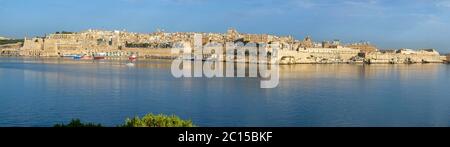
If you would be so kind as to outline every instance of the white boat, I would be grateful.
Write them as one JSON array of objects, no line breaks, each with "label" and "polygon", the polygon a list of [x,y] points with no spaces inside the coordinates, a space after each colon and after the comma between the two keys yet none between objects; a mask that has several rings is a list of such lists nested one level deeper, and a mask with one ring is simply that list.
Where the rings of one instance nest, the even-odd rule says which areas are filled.
[{"label": "white boat", "polygon": [[126,66],[130,67],[134,67],[135,65],[135,63],[127,63]]}]

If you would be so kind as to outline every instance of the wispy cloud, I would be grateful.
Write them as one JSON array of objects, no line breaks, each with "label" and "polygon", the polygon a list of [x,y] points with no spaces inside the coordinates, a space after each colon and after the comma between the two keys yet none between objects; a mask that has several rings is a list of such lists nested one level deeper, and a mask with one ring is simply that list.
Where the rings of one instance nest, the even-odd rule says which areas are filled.
[{"label": "wispy cloud", "polygon": [[436,4],[434,4],[438,7],[450,8],[450,0],[444,0],[436,2]]},{"label": "wispy cloud", "polygon": [[[205,2],[208,2],[208,0],[153,0],[159,3],[166,4],[201,4]],[[145,2],[149,2],[146,0],[120,0],[120,1],[128,3],[137,4],[135,3]]]},{"label": "wispy cloud", "polygon": [[343,0],[342,3],[345,4],[353,6],[370,6],[378,4],[378,0]]},{"label": "wispy cloud", "polygon": [[318,3],[316,1],[308,0],[294,0],[290,2],[294,5],[292,6],[294,6],[302,8],[312,8],[318,6]]},{"label": "wispy cloud", "polygon": [[[178,0],[98,0],[94,1],[84,0],[67,0],[63,2],[52,0],[32,0],[26,1],[27,5],[23,5],[24,1],[12,0],[0,0],[0,13],[9,15],[0,15],[1,19],[10,20],[0,23],[0,33],[12,36],[22,36],[33,31],[37,34],[42,34],[65,25],[69,29],[85,28],[88,23],[89,27],[124,28],[130,28],[134,31],[148,31],[148,27],[163,26],[168,29],[222,31],[225,27],[234,26],[245,31],[259,33],[263,32],[284,33],[290,33],[301,36],[306,32],[323,39],[337,36],[344,40],[358,38],[378,42],[394,40],[399,41],[418,40],[422,39],[435,43],[437,39],[429,40],[430,36],[436,36],[442,40],[450,38],[450,0],[319,0]],[[56,18],[67,20],[54,23],[47,23]],[[389,37],[399,33],[396,38]],[[102,9],[97,8],[102,5]]]},{"label": "wispy cloud", "polygon": [[287,0],[287,4],[291,6],[302,8],[314,8],[333,7],[367,7],[374,6],[379,4],[379,0],[345,0],[331,1],[331,2],[328,0]]},{"label": "wispy cloud", "polygon": [[174,4],[201,4],[209,1],[205,0],[158,0],[165,3]]}]

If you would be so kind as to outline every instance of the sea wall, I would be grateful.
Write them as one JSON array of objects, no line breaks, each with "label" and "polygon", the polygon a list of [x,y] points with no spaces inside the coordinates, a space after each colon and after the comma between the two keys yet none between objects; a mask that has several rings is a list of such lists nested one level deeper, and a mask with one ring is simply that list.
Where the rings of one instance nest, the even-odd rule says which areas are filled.
[{"label": "sea wall", "polygon": [[354,57],[357,57],[360,52],[359,50],[347,48],[307,48],[300,50],[296,51],[288,50],[281,50],[278,55],[278,60],[279,60],[281,64],[300,64],[321,63],[346,63],[351,62]]},{"label": "sea wall", "polygon": [[370,53],[366,55],[365,60],[367,63],[374,64],[398,64],[407,63],[405,64],[414,63],[442,63],[444,62],[439,54],[420,54],[422,53],[412,54],[392,53],[387,53],[373,52],[375,53]]},{"label": "sea wall", "polygon": [[3,56],[19,56],[19,49],[22,47],[23,43],[16,43],[12,44],[0,45],[0,55]]}]

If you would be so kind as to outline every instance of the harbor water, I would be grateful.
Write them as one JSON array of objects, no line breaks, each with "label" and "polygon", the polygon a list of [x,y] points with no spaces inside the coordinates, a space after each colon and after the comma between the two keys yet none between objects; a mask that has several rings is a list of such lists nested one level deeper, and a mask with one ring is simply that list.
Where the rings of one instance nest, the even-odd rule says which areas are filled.
[{"label": "harbor water", "polygon": [[257,127],[286,126],[301,127],[318,126],[323,127],[359,126],[380,127],[403,126],[450,126],[450,64],[400,64],[396,65],[324,64],[280,65],[280,78],[278,87],[271,89],[260,89],[260,78],[176,78],[171,75],[171,60],[140,60],[133,64],[128,64],[128,61],[113,60],[91,61],[49,58],[24,58],[2,57],[0,61],[0,127],[18,126],[30,127],[52,126],[57,123],[67,122],[76,117],[83,121],[100,123],[110,127],[123,124],[126,118],[152,113],[174,114],[184,119],[191,119],[197,126],[252,126]]}]

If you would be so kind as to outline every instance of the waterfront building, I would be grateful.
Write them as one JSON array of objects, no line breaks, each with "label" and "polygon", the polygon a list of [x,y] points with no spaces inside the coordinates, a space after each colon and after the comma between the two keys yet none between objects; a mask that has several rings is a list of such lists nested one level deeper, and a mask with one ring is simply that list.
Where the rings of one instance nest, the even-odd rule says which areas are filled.
[{"label": "waterfront building", "polygon": [[[173,45],[179,42],[189,43],[192,48],[194,43],[194,39],[196,35],[202,35],[201,44],[205,45],[209,43],[222,44],[224,48],[226,42],[240,42],[244,44],[256,44],[256,46],[263,44],[270,44],[264,50],[255,54],[249,54],[244,50],[234,50],[230,51],[224,50],[227,59],[237,59],[236,54],[244,52],[246,56],[258,56],[258,54],[263,54],[274,58],[282,63],[292,64],[301,63],[349,63],[362,58],[367,62],[372,63],[412,63],[435,62],[443,62],[442,58],[436,50],[432,49],[413,50],[411,49],[402,49],[389,52],[387,51],[378,51],[375,45],[365,42],[344,44],[339,40],[318,42],[314,42],[311,36],[307,36],[302,40],[296,40],[291,36],[279,36],[267,34],[251,34],[241,33],[231,27],[226,33],[175,32],[171,33],[165,32],[161,30],[151,33],[137,33],[115,30],[116,31],[90,30],[79,32],[58,32],[41,37],[29,38],[25,38],[22,47],[16,50],[21,56],[34,56],[57,57],[75,55],[104,55],[110,58],[114,58],[127,57],[133,55],[140,57],[155,58],[165,58],[172,59],[181,55],[170,52]],[[274,52],[270,46],[279,48],[279,52]],[[202,58],[208,58],[206,55]]]},{"label": "waterfront building", "polygon": [[440,53],[433,49],[424,49],[416,51],[411,49],[401,49],[394,52],[390,51],[378,52],[374,52],[367,54],[365,60],[370,63],[389,63],[393,64],[400,63],[442,63],[444,62],[439,54]]},{"label": "waterfront building", "polygon": [[0,45],[0,55],[3,56],[15,56],[19,55],[19,49],[21,48],[22,44],[21,42],[17,43],[11,44]]},{"label": "waterfront building", "polygon": [[361,50],[361,52],[366,53],[376,52],[378,51],[377,47],[373,45],[368,42],[362,42],[358,43],[354,43],[347,45],[346,46],[346,47],[356,49]]}]

